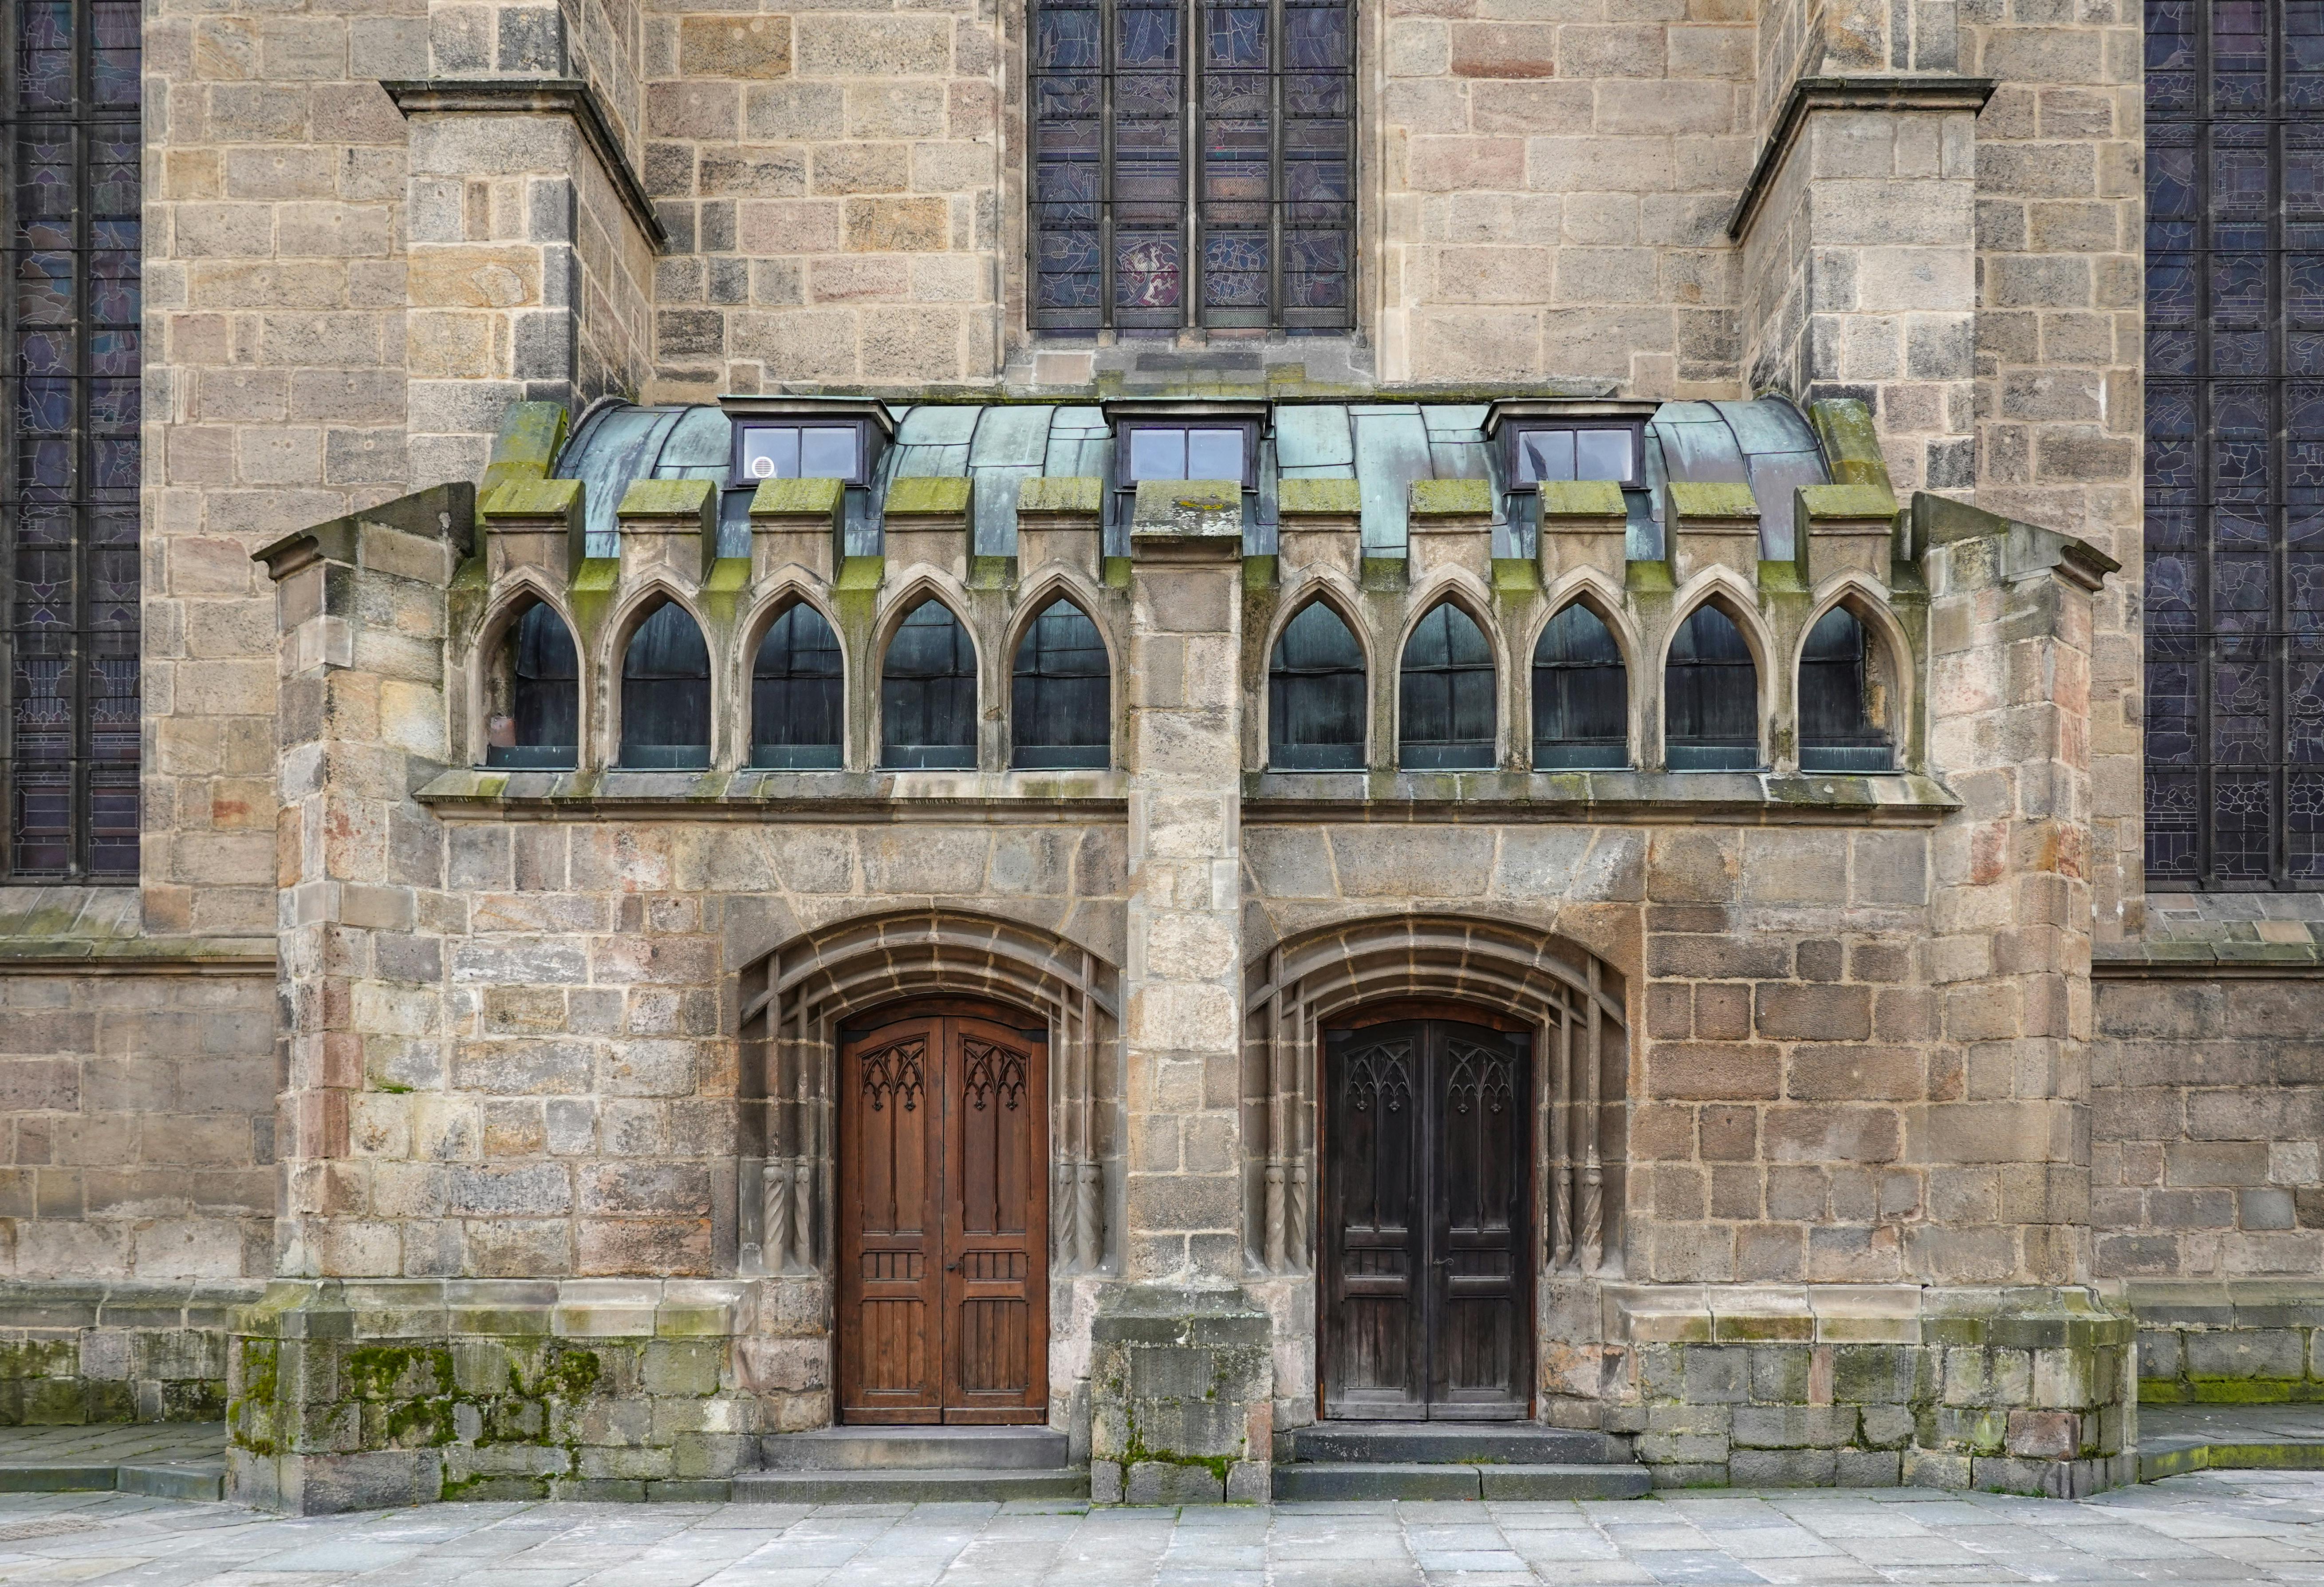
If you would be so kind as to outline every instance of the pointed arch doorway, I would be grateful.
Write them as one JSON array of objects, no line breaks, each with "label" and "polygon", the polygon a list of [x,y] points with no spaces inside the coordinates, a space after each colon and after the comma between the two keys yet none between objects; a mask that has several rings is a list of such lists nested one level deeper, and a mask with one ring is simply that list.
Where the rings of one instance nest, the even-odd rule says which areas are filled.
[{"label": "pointed arch doorway", "polygon": [[1323,1028],[1320,1367],[1323,1416],[1345,1420],[1518,1420],[1532,1414],[1531,1033],[1516,1021],[1462,1005],[1408,1004],[1386,1007]]},{"label": "pointed arch doorway", "polygon": [[1001,1005],[951,1001],[885,1009],[839,1031],[838,1419],[855,1424],[1036,1424],[1047,1422],[1048,1237],[1047,1030],[1038,1020]]}]

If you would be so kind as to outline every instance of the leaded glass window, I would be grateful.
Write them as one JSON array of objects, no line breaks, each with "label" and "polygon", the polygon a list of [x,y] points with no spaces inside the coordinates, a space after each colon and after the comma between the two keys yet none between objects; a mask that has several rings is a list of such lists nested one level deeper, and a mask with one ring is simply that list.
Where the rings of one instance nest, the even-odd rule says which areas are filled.
[{"label": "leaded glass window", "polygon": [[1182,326],[1342,329],[1353,325],[1353,9],[1350,0],[1038,0],[1033,20],[1029,322],[1038,330],[1169,330]]},{"label": "leaded glass window", "polygon": [[18,879],[134,880],[137,872],[139,806],[140,14],[134,0],[21,0],[6,104],[14,211],[5,237],[12,291],[5,300],[7,453],[0,521],[6,540],[10,664],[6,739],[0,759],[11,823],[5,872]]},{"label": "leaded glass window", "polygon": [[975,652],[964,629],[945,604],[930,596],[912,610],[896,629],[884,660],[881,687],[881,766],[898,769],[973,770],[977,763],[977,678]]},{"label": "leaded glass window", "polygon": [[1363,653],[1352,632],[1333,608],[1318,599],[1304,608],[1286,625],[1276,644],[1269,669],[1268,728],[1270,768],[1282,770],[1363,770],[1366,743],[1366,675]]},{"label": "leaded glass window", "polygon": [[2312,0],[2147,0],[2146,24],[2147,188],[2145,542],[2146,871],[2152,883],[2228,890],[2324,886],[2324,8]]},{"label": "leaded glass window", "polygon": [[552,607],[537,600],[511,625],[502,642],[503,654],[489,686],[486,764],[494,768],[570,769],[577,765],[579,671],[577,654],[568,629]]},{"label": "leaded glass window", "polygon": [[1490,648],[1474,619],[1448,601],[1431,610],[1416,625],[1406,646],[1400,677],[1400,764],[1407,770],[1482,770],[1493,767],[1496,724],[1494,669]]},{"label": "leaded glass window", "polygon": [[1884,685],[1873,676],[1871,646],[1861,622],[1845,607],[1834,606],[1819,619],[1807,634],[1801,658],[1797,695],[1799,761],[1803,772],[1884,772],[1894,769],[1891,736],[1879,720],[1885,707]]},{"label": "leaded glass window", "polygon": [[1563,608],[1545,628],[1536,645],[1533,667],[1533,712],[1536,768],[1543,770],[1618,769],[1628,765],[1627,672],[1618,648],[1601,617],[1578,602]]},{"label": "leaded glass window", "polygon": [[787,608],[770,627],[754,657],[752,766],[784,770],[837,770],[843,761],[844,697],[843,661],[836,637],[829,623],[816,609],[802,602]]},{"label": "leaded glass window", "polygon": [[1713,604],[1697,606],[1680,625],[1671,642],[1665,678],[1665,764],[1673,771],[1749,770],[1759,766],[1758,698],[1756,661],[1734,618]]},{"label": "leaded glass window", "polygon": [[622,678],[620,766],[630,769],[674,770],[706,768],[710,760],[710,685],[708,651],[700,628],[687,612],[674,602],[664,601],[638,626],[625,651]]},{"label": "leaded glass window", "polygon": [[1111,761],[1111,684],[1108,654],[1093,621],[1069,599],[1060,596],[1039,614],[1026,632],[1016,656],[1012,682],[1012,767],[1022,769],[1102,768]]}]

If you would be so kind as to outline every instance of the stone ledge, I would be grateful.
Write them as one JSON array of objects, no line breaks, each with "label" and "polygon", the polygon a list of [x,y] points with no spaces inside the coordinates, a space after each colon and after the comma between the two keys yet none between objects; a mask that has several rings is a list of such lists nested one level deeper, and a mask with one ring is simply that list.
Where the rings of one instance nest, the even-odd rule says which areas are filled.
[{"label": "stone ledge", "polygon": [[2324,976],[2324,946],[2315,944],[2221,941],[2162,940],[2125,946],[2115,951],[2094,955],[2090,972],[2095,980],[2297,979]]},{"label": "stone ledge", "polygon": [[518,1338],[724,1338],[743,1333],[756,1279],[360,1279],[276,1280],[236,1322],[236,1332],[263,1337],[378,1340],[490,1336]]},{"label": "stone ledge", "polygon": [[514,820],[723,820],[876,823],[974,817],[1001,822],[1120,820],[1126,813],[1127,775],[1119,771],[776,771],[750,770],[664,772],[628,771],[510,771],[463,769],[443,771],[413,796],[445,817]]},{"label": "stone ledge", "polygon": [[1399,771],[1329,773],[1268,771],[1244,774],[1244,821],[1410,821],[1637,820],[1660,823],[1697,820],[1757,825],[1934,825],[1960,809],[1960,800],[1935,780],[1911,772],[1880,776],[1780,776],[1771,773],[1658,772],[1633,770],[1547,772],[1434,772]]}]

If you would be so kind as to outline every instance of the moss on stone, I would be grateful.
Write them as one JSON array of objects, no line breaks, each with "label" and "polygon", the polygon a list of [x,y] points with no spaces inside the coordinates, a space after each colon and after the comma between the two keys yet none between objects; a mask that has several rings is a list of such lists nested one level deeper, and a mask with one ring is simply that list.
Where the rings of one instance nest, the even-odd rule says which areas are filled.
[{"label": "moss on stone", "polygon": [[1360,483],[1353,478],[1289,477],[1279,480],[1277,489],[1278,514],[1282,517],[1299,515],[1352,517],[1361,513]]},{"label": "moss on stone", "polygon": [[900,516],[961,516],[969,513],[972,496],[972,482],[964,476],[903,477],[891,482],[883,507],[884,515],[891,518]]},{"label": "moss on stone", "polygon": [[835,478],[769,479],[761,480],[754,492],[749,511],[752,518],[781,516],[827,518],[835,521],[844,499],[844,483]]},{"label": "moss on stone", "polygon": [[1416,480],[1409,488],[1409,513],[1412,518],[1491,516],[1495,505],[1489,480],[1460,478]]}]

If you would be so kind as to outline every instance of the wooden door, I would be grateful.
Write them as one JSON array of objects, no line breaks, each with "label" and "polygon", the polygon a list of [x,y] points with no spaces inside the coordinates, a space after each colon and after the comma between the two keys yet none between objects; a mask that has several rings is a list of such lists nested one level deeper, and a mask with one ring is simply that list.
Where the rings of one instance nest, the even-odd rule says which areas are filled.
[{"label": "wooden door", "polygon": [[935,1014],[899,1019],[843,1036],[841,1062],[839,1387],[841,1420],[860,1423],[1039,1423],[1046,1420],[1047,1249],[1046,1034],[978,1016]]},{"label": "wooden door", "polygon": [[1517,1419],[1531,1413],[1528,1041],[1524,1035],[1443,1020],[1410,1020],[1326,1032],[1323,1303],[1324,1415],[1342,1419]]}]

